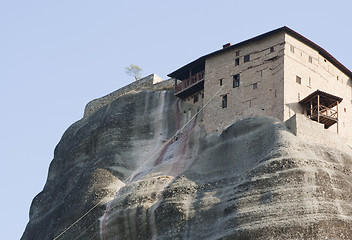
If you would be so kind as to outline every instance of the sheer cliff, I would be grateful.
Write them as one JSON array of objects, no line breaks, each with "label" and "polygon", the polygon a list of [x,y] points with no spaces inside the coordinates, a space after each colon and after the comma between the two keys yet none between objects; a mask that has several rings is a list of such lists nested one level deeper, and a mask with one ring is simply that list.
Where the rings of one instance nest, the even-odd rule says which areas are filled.
[{"label": "sheer cliff", "polygon": [[22,237],[23,240],[36,239],[235,239],[352,239],[352,156],[342,151],[308,143],[292,134],[282,122],[271,118],[261,117],[248,118],[236,122],[220,133],[206,134],[202,126],[202,112],[190,119],[183,111],[191,107],[173,97],[175,93],[167,87],[146,87],[121,94],[105,102],[68,128],[55,150],[44,189],[34,198],[30,211],[30,220]]}]

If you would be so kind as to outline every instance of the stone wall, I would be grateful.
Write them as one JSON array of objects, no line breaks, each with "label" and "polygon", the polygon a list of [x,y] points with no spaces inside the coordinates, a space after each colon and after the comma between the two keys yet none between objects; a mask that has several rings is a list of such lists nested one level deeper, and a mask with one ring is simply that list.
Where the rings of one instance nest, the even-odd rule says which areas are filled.
[{"label": "stone wall", "polygon": [[[271,116],[283,121],[287,120],[296,114],[304,114],[303,109],[299,102],[317,89],[344,98],[338,107],[339,117],[339,124],[335,124],[325,131],[329,133],[337,133],[352,144],[352,82],[350,78],[321,55],[315,50],[286,33],[280,33],[255,42],[249,43],[238,48],[207,58],[205,65],[204,103],[210,103],[204,109],[204,125],[207,132],[215,132],[220,131],[240,119],[253,116]],[[240,84],[237,88],[233,86],[233,79],[238,73],[240,77]],[[222,108],[222,101],[225,94],[227,99],[227,108]],[[244,59],[246,55],[250,55],[250,60],[244,63]],[[297,77],[301,77],[301,83],[296,82]]]},{"label": "stone wall", "polygon": [[[352,142],[352,125],[351,121],[352,117],[352,92],[351,79],[316,51],[298,40],[286,34],[285,39],[285,55],[284,59],[285,69],[285,101],[284,120],[288,119],[297,113],[302,114],[303,112],[303,108],[298,102],[317,90],[319,90],[344,98],[338,107],[339,115],[339,124],[335,124],[325,131],[332,133],[340,132],[338,134]],[[295,81],[297,76],[301,78],[301,82],[300,84]]]},{"label": "stone wall", "polygon": [[84,112],[84,117],[88,116],[102,107],[108,104],[125,94],[133,92],[138,92],[142,90],[148,90],[146,89],[155,90],[170,89],[174,88],[174,83],[171,79],[165,81],[155,74],[150,75],[132,83],[107,95],[103,97],[90,101],[86,106]]},{"label": "stone wall", "polygon": [[[203,92],[199,92],[189,97],[184,99],[178,104],[178,108],[177,111],[179,111],[180,121],[180,126],[185,126],[192,118],[196,118],[196,116],[201,123],[203,120],[203,113],[202,108],[203,108],[205,104],[204,100],[204,96]],[[199,99],[195,102],[195,97]],[[198,114],[198,116],[194,115]]]},{"label": "stone wall", "polygon": [[347,142],[347,140],[336,133],[325,130],[323,125],[311,120],[305,116],[301,114],[296,114],[289,119],[285,121],[287,128],[291,130],[294,134],[302,139],[307,142],[319,145],[333,148],[341,150],[352,154],[352,144]]},{"label": "stone wall", "polygon": [[[271,116],[283,120],[283,107],[282,103],[284,98],[283,76],[284,62],[283,58],[284,54],[284,34],[279,34],[241,47],[206,59],[205,70],[204,102],[209,102],[209,104],[204,110],[204,124],[207,132],[220,131],[234,122],[240,119],[253,116]],[[236,74],[240,74],[240,86],[233,88],[233,79]],[[227,107],[222,109],[222,97],[227,94]],[[244,56],[250,54],[250,61],[244,63]],[[235,64],[238,57],[240,64]],[[222,86],[220,86],[220,79],[222,79]]]}]

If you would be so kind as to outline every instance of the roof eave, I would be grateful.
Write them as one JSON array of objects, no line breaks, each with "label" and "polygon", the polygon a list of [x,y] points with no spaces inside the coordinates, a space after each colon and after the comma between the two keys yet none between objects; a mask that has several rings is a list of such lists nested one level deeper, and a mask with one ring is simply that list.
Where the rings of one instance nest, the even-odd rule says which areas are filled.
[{"label": "roof eave", "polygon": [[328,52],[326,50],[307,38],[293,30],[285,26],[285,27],[282,28],[286,33],[299,40],[303,42],[307,45],[318,51],[318,53],[330,62],[336,67],[339,69],[349,77],[352,79],[352,72]]},{"label": "roof eave", "polygon": [[317,51],[321,55],[328,60],[335,66],[352,79],[352,72],[341,63],[324,49],[310,40],[298,33],[288,27],[284,26],[284,27],[279,28],[260,35],[241,42],[233,45],[229,47],[215,51],[211,53],[205,55],[187,64],[173,72],[167,75],[167,76],[175,78],[180,74],[186,71],[191,67],[201,63],[205,62],[207,58],[233,49],[238,48],[251,42],[254,42],[260,40],[278,33],[284,32],[299,40],[303,42]]},{"label": "roof eave", "polygon": [[167,75],[168,77],[177,78],[177,76],[187,71],[194,66],[203,64],[204,62],[205,64],[206,56],[208,55],[205,55],[187,64],[171,73]]}]

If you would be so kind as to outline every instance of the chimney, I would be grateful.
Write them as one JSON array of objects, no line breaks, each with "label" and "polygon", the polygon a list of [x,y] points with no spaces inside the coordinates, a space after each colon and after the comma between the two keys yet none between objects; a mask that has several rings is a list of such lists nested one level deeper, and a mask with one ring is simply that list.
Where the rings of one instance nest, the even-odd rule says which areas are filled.
[{"label": "chimney", "polygon": [[233,45],[232,44],[232,43],[227,43],[223,45],[223,49],[227,48]]}]

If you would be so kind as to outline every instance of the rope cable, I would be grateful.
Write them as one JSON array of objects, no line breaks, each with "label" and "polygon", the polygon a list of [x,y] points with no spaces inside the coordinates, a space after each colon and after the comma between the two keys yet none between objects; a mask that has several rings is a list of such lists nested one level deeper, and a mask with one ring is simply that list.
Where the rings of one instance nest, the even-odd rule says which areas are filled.
[{"label": "rope cable", "polygon": [[[202,108],[197,111],[190,120],[185,123],[180,129],[179,131],[175,131],[177,132],[160,148],[139,167],[134,171],[134,173],[141,169],[147,163],[158,153],[174,139],[174,137],[178,135],[200,112],[208,105],[217,94],[221,91],[224,86],[224,84],[209,100],[206,104],[202,106]],[[133,173],[126,179],[127,180],[134,175],[133,174]]]},{"label": "rope cable", "polygon": [[[197,111],[192,117],[192,118],[183,125],[166,143],[153,154],[139,167],[130,175],[124,180],[126,181],[130,181],[132,176],[134,176],[134,173],[138,172],[141,168],[145,166],[145,164],[149,162],[152,158],[169,144],[174,138],[177,135],[197,116],[200,112],[204,110],[204,109],[223,88],[224,86],[223,84],[220,89]],[[53,240],[55,240],[62,236],[64,234],[80,221],[86,216],[93,210],[103,202],[104,198],[103,198],[95,205],[79,218],[67,228],[54,238]],[[99,220],[96,220],[96,221],[81,233],[76,239],[77,239],[93,225]],[[89,239],[91,239],[99,232],[97,232]]]},{"label": "rope cable", "polygon": [[[95,221],[88,227],[83,231],[82,231],[80,235],[77,236],[74,240],[75,240],[79,239],[82,235],[88,231],[90,227],[91,228],[94,224],[95,226],[95,224],[99,219]],[[96,235],[95,233],[94,237]]]},{"label": "rope cable", "polygon": [[[194,116],[181,127],[180,130],[175,133],[161,148],[146,161],[145,162],[145,163],[134,171],[135,172],[136,172],[142,167],[149,161],[150,161],[153,156],[164,148],[168,143],[169,142],[180,132],[198,115],[213,99],[222,89],[225,86],[223,85],[210,99],[207,103],[202,106],[202,108],[197,111]],[[99,232],[97,232],[89,239],[91,239]],[[130,177],[134,174],[132,173],[129,177]],[[110,207],[112,208],[115,206],[113,205]],[[93,223],[95,223],[99,220],[97,220]],[[126,181],[128,179],[127,177]]]},{"label": "rope cable", "polygon": [[95,205],[84,214],[78,219],[62,232],[53,239],[54,240],[58,239],[61,236],[70,229],[82,219],[87,215],[101,203],[103,202],[104,198],[102,199]]}]

